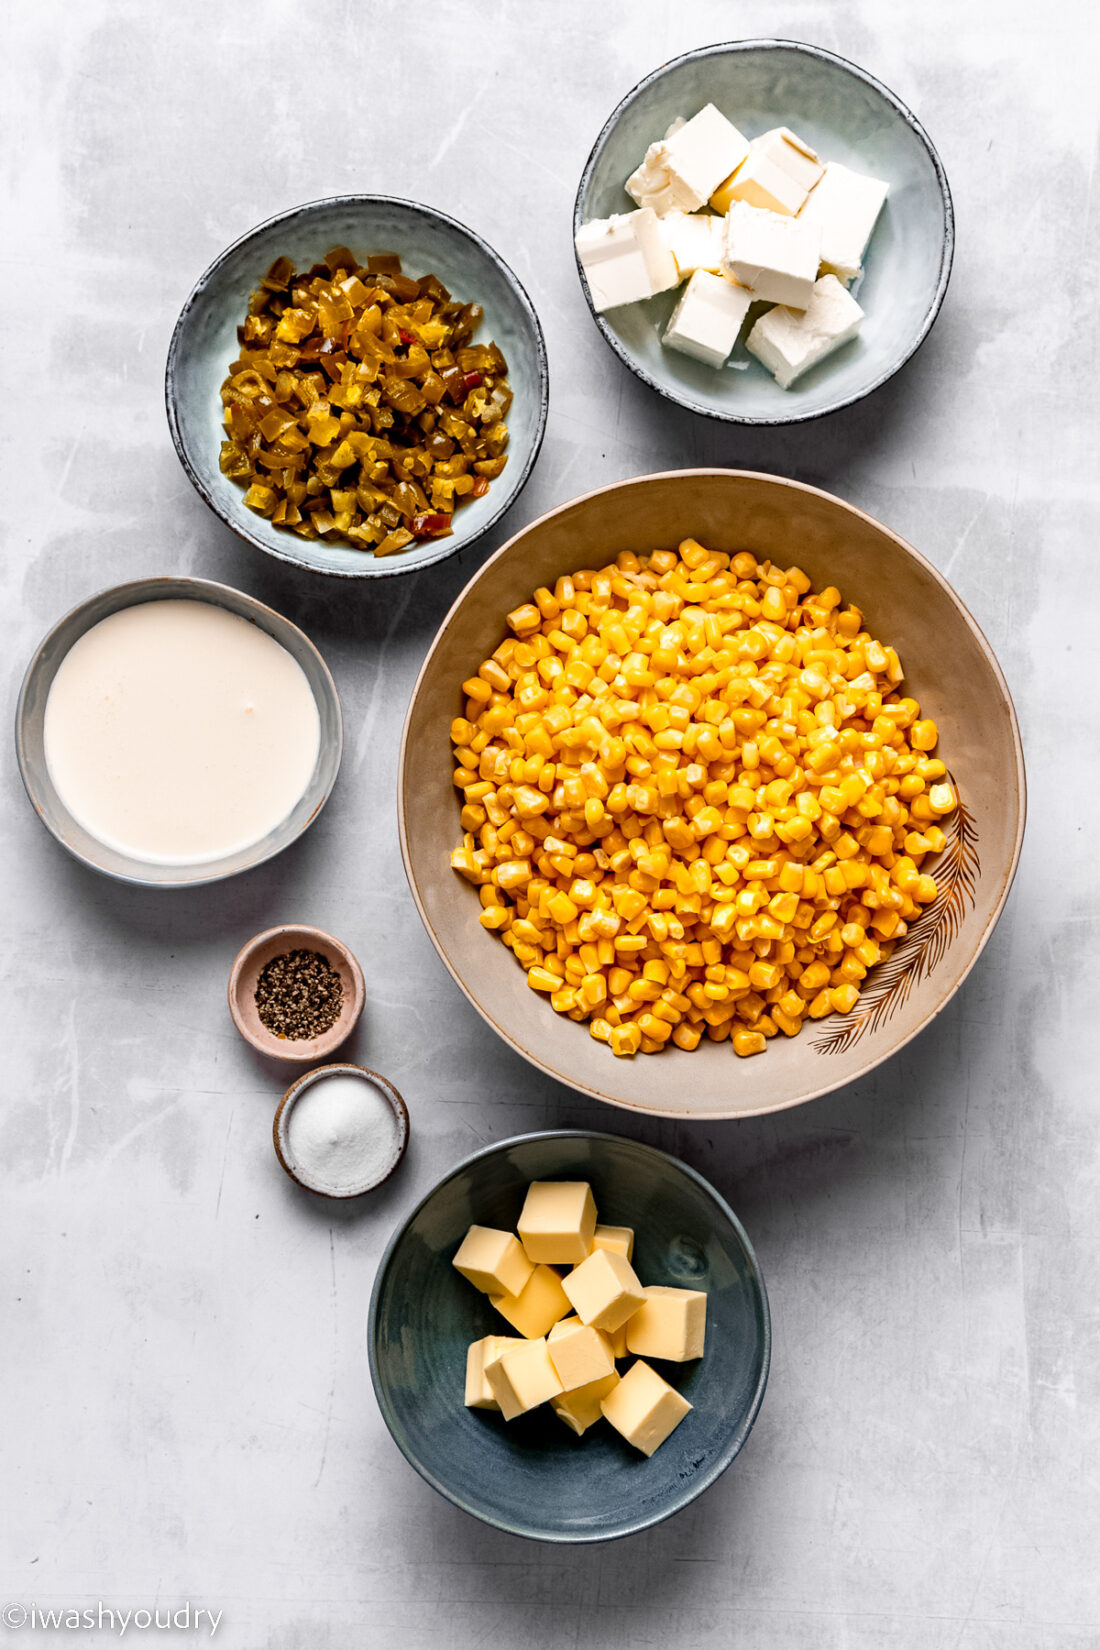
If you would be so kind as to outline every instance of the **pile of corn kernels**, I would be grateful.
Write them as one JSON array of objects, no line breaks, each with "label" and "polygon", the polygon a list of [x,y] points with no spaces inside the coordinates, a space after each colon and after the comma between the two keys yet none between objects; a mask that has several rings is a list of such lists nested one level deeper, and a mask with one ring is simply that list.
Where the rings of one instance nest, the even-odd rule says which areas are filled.
[{"label": "pile of corn kernels", "polygon": [[913,699],[898,696],[904,672],[895,650],[875,640],[833,586],[815,594],[805,572],[687,542],[564,577],[507,616],[512,633],[462,686],[465,713],[451,725],[464,836],[451,865],[480,891],[481,923],[509,945],[535,991],[621,1056],[729,1040],[738,1056],[760,1053],[774,1035],[795,1036],[807,1019],[852,1012],[863,980],[937,894],[936,881],[920,867],[947,842],[938,821],[958,806],[943,763],[933,756],[939,732]]}]

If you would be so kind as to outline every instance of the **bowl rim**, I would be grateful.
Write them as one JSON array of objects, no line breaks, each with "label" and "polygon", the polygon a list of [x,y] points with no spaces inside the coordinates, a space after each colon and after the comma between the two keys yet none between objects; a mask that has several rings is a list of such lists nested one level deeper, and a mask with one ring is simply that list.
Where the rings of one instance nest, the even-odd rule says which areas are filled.
[{"label": "bowl rim", "polygon": [[[173,329],[166,360],[164,394],[169,430],[179,461],[196,491],[217,518],[245,542],[273,558],[311,574],[338,579],[355,580],[419,572],[478,542],[519,499],[541,452],[548,417],[549,379],[547,351],[541,322],[525,286],[499,253],[472,228],[437,208],[409,198],[376,193],[348,193],[320,197],[276,213],[241,234],[214,258],[190,290]],[[469,536],[454,535],[438,541],[438,551],[412,564],[401,564],[400,556],[366,559],[363,568],[350,569],[314,566],[291,553],[293,534],[286,550],[266,543],[225,511],[196,469],[185,443],[177,409],[176,384],[179,357],[188,318],[211,279],[230,256],[263,233],[318,209],[353,206],[393,205],[421,214],[465,238],[501,273],[514,292],[530,326],[534,340],[537,366],[535,394],[538,410],[533,441],[510,496]]]},{"label": "bowl rim", "polygon": [[[769,1378],[772,1340],[769,1296],[758,1256],[739,1217],[707,1178],[681,1159],[649,1143],[603,1130],[572,1128],[535,1131],[505,1138],[482,1148],[459,1161],[424,1194],[394,1230],[379,1261],[369,1301],[367,1324],[368,1361],[375,1397],[391,1438],[420,1477],[453,1505],[490,1526],[527,1539],[562,1545],[595,1545],[641,1533],[680,1512],[715,1483],[741,1451],[758,1416]],[[629,1145],[663,1160],[691,1179],[714,1201],[729,1220],[743,1246],[757,1289],[762,1313],[761,1368],[747,1413],[709,1470],[692,1481],[691,1493],[675,1506],[642,1519],[626,1528],[606,1533],[553,1533],[520,1527],[472,1505],[438,1479],[399,1439],[391,1419],[391,1408],[378,1369],[376,1356],[377,1318],[383,1284],[397,1246],[413,1221],[440,1190],[479,1161],[530,1142],[573,1139],[596,1140]]]},{"label": "bowl rim", "polygon": [[[388,1078],[370,1068],[348,1061],[331,1061],[297,1076],[284,1091],[273,1116],[272,1135],[275,1154],[283,1170],[294,1183],[314,1196],[335,1201],[342,1201],[363,1196],[387,1183],[403,1161],[409,1144],[410,1122],[407,1104],[400,1093]],[[291,1164],[284,1148],[290,1149],[286,1135],[289,1115],[303,1092],[317,1081],[335,1074],[351,1074],[368,1082],[383,1094],[396,1119],[398,1140],[396,1155],[387,1170],[375,1180],[347,1189],[337,1189],[312,1182]]]},{"label": "bowl rim", "polygon": [[[699,1124],[761,1116],[791,1109],[854,1083],[898,1053],[934,1022],[955,996],[979,960],[1002,913],[1018,868],[1026,822],[1027,790],[1021,738],[1013,699],[996,655],[972,613],[941,571],[909,542],[867,512],[828,491],[794,479],[765,472],[702,466],[689,469],[650,473],[605,485],[559,504],[518,530],[475,572],[447,612],[427,652],[411,690],[399,747],[397,792],[398,832],[405,874],[421,921],[444,966],[478,1014],[516,1053],[547,1076],[581,1094],[642,1116],[662,1117]],[[883,1054],[865,1060],[855,1071],[808,1087],[780,1103],[727,1112],[687,1113],[662,1107],[640,1106],[589,1084],[574,1081],[542,1061],[513,1036],[473,994],[448,957],[424,905],[414,872],[406,816],[406,797],[411,725],[415,704],[441,641],[458,619],[468,595],[521,540],[549,520],[606,493],[675,477],[689,479],[717,475],[766,483],[827,500],[882,533],[929,576],[963,615],[1004,699],[1010,721],[1019,811],[1010,859],[997,898],[966,966],[930,1015]]]},{"label": "bowl rim", "polygon": [[927,152],[937,178],[944,210],[943,238],[936,285],[928,309],[909,346],[863,387],[815,409],[768,415],[747,414],[706,405],[657,381],[628,351],[602,315],[596,311],[574,245],[574,258],[581,289],[589,310],[603,338],[622,362],[645,384],[673,404],[718,422],[746,426],[784,426],[810,422],[861,401],[897,373],[923,345],[942,307],[952,268],[955,240],[954,206],[945,168],[925,128],[908,107],[880,80],[848,59],[815,44],[776,37],[720,42],[696,48],[668,60],[642,79],[620,99],[596,137],[581,173],[575,198],[573,224],[574,237],[581,224],[581,202],[608,136],[627,106],[672,69],[689,61],[736,52],[782,50],[806,54],[847,72],[876,92],[912,130]]},{"label": "bowl rim", "polygon": [[[344,1044],[359,1021],[365,1002],[365,982],[361,967],[350,947],[336,936],[315,926],[301,923],[280,923],[259,932],[241,946],[234,959],[227,982],[227,1001],[233,1023],[244,1041],[258,1054],[292,1065],[302,1066],[316,1060],[324,1061]],[[310,1041],[312,1045],[308,1051],[293,1051],[293,1045],[284,1047],[278,1039],[268,1034],[261,1040],[248,1027],[240,1010],[241,980],[246,966],[263,946],[278,939],[284,940],[290,950],[303,940],[307,946],[325,946],[336,954],[352,979],[353,998],[326,1033]]]},{"label": "bowl rim", "polygon": [[[38,819],[56,841],[69,855],[81,864],[114,881],[142,888],[165,890],[202,887],[246,873],[288,849],[315,822],[330,797],[339,774],[343,750],[343,717],[335,682],[319,649],[296,623],[250,594],[222,582],[185,574],[149,575],[104,587],[74,605],[53,624],[35,647],[23,677],[15,708],[15,739],[17,764],[26,795]],[[212,870],[210,875],[155,879],[101,865],[59,834],[44,812],[41,796],[29,770],[25,738],[28,696],[41,665],[42,654],[58,632],[105,597],[139,592],[161,586],[164,592],[148,599],[205,600],[225,611],[237,612],[236,607],[222,600],[223,593],[244,604],[253,616],[261,614],[294,632],[306,650],[313,655],[335,718],[331,779],[312,811],[292,838],[270,847],[245,864],[229,870]],[[111,612],[142,604],[140,597],[122,602]],[[280,640],[272,628],[265,630],[276,641]],[[78,634],[87,634],[88,626]]]}]

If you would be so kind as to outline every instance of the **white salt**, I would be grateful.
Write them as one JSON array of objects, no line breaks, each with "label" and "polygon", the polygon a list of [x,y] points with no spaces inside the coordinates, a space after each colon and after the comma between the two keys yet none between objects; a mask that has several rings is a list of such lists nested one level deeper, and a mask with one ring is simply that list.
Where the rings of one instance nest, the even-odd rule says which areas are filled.
[{"label": "white salt", "polygon": [[319,1079],[303,1090],[292,1106],[286,1132],[288,1155],[293,1166],[308,1179],[337,1191],[369,1185],[388,1173],[399,1147],[399,1122],[391,1102],[370,1079],[341,1072]]}]

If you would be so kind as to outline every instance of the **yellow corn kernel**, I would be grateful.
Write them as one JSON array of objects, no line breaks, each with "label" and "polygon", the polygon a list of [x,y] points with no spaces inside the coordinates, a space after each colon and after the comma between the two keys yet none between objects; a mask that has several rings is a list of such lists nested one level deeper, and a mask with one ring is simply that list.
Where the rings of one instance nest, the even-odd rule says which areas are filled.
[{"label": "yellow corn kernel", "polygon": [[611,1028],[609,1041],[613,1054],[620,1057],[631,1057],[640,1050],[642,1035],[636,1023],[630,1022],[624,1025]]},{"label": "yellow corn kernel", "polygon": [[766,1047],[766,1040],[763,1034],[757,1031],[739,1027],[733,1031],[731,1040],[734,1053],[740,1057],[748,1057],[763,1052]]},{"label": "yellow corn kernel", "polygon": [[859,997],[859,992],[856,986],[850,982],[829,989],[827,993],[828,1000],[833,1010],[839,1013],[846,1014],[851,1011]]}]

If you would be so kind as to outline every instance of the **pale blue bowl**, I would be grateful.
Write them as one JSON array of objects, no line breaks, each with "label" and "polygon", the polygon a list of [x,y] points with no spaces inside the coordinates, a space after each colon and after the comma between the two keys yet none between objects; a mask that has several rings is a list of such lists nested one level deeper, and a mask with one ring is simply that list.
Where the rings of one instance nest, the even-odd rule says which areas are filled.
[{"label": "pale blue bowl", "polygon": [[[816,46],[777,40],[753,40],[708,46],[686,54],[657,69],[622,100],[602,129],[581,176],[573,225],[635,208],[624,187],[625,180],[677,115],[689,117],[711,101],[750,139],[779,124],[792,128],[823,157],[890,182],[890,193],[866,253],[864,274],[855,291],[866,316],[859,336],[784,391],[745,348],[743,339],[757,312],[753,312],[728,366],[715,370],[661,345],[660,338],[679,292],[670,292],[593,317],[613,351],[650,387],[687,409],[735,424],[784,424],[812,419],[858,401],[896,373],[927,337],[942,303],[950,273],[954,241],[953,209],[945,172],[933,145],[914,115],[883,85],[857,66]],[[592,308],[583,273],[580,283]]]},{"label": "pale blue bowl", "polygon": [[[252,229],[221,254],[199,280],[183,308],[171,341],[166,369],[166,404],[171,434],[182,465],[199,494],[216,514],[247,542],[278,559],[324,574],[347,578],[389,577],[417,571],[465,548],[494,525],[520,494],[538,457],[548,409],[548,372],[541,325],[524,287],[496,252],[467,226],[425,205],[386,196],[354,195],[322,199],[289,210]],[[381,251],[400,253],[405,273],[414,278],[435,272],[458,300],[480,303],[486,314],[474,342],[496,341],[506,357],[514,400],[507,420],[510,434],[507,465],[485,495],[456,511],[453,534],[380,558],[350,545],[308,541],[277,527],[244,505],[244,489],[219,471],[219,452],[224,433],[219,389],[238,351],[237,328],[243,321],[251,293],[277,256],[288,256],[304,271],[341,243],[362,257]]]},{"label": "pale blue bowl", "polygon": [[[370,1305],[368,1337],[371,1374],[382,1415],[400,1449],[421,1476],[451,1502],[497,1528],[535,1539],[563,1543],[597,1542],[641,1531],[680,1510],[714,1482],[740,1451],[756,1418],[768,1377],[771,1325],[766,1292],[751,1244],[735,1215],[712,1187],[690,1167],[651,1147],[622,1137],[580,1130],[526,1135],[490,1147],[461,1163],[433,1189],[395,1233],[380,1263]],[[642,1281],[703,1289],[708,1293],[707,1349],[701,1361],[656,1366],[695,1406],[666,1442],[647,1460],[603,1421],[578,1438],[546,1406],[506,1425],[497,1413],[464,1408],[464,1382],[467,1345],[488,1333],[509,1333],[499,1313],[452,1268],[451,1260],[471,1222],[514,1229],[529,1180],[578,1179],[591,1181],[601,1221],[636,1229],[634,1265]]]}]

